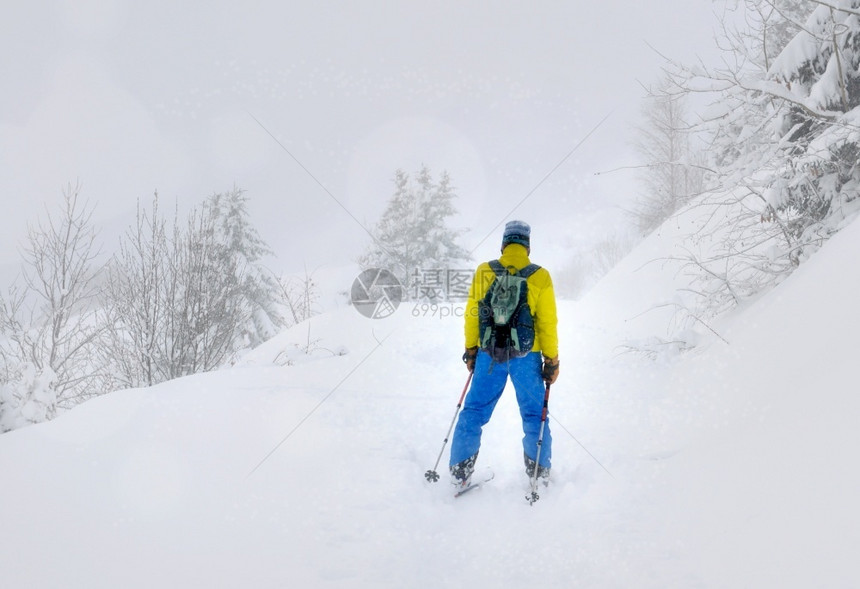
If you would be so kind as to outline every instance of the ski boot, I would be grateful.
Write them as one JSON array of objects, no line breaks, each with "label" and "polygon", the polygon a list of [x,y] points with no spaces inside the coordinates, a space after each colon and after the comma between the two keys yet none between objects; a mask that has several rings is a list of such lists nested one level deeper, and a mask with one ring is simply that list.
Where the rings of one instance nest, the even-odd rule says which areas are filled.
[{"label": "ski boot", "polygon": [[455,487],[456,491],[462,491],[470,486],[475,463],[477,458],[477,453],[472,456],[454,465],[450,466],[451,482]]},{"label": "ski boot", "polygon": [[524,460],[526,473],[530,481],[535,476],[535,468],[537,465],[537,480],[545,487],[549,486],[550,474],[550,467],[546,467],[538,465],[524,453]]}]

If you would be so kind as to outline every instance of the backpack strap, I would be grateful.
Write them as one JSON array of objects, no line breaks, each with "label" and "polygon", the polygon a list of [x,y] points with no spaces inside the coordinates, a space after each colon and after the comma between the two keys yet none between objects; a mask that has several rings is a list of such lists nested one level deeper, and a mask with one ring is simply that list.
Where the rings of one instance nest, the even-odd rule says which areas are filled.
[{"label": "backpack strap", "polygon": [[[517,275],[524,278],[529,277],[542,267],[538,265],[531,263],[515,273]],[[501,276],[508,271],[497,258],[488,262],[488,264],[497,276]]]},{"label": "backpack strap", "polygon": [[503,265],[496,259],[495,259],[488,262],[488,264],[497,276],[503,276],[507,271]]},{"label": "backpack strap", "polygon": [[524,278],[528,278],[538,270],[542,267],[536,264],[532,263],[521,269],[518,273],[518,275]]}]

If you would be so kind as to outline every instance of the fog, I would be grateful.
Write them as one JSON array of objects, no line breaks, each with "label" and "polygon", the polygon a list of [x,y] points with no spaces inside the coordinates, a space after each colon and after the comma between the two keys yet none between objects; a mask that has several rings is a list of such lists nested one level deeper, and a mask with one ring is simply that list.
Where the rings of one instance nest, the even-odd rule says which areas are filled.
[{"label": "fog", "polygon": [[658,78],[662,53],[686,60],[710,48],[714,17],[710,0],[661,0],[650,2],[546,2],[527,7],[519,3],[406,2],[318,3],[233,2],[194,3],[69,0],[7,6],[0,28],[0,184],[5,212],[0,227],[0,264],[15,262],[28,225],[60,202],[64,185],[80,183],[108,252],[132,220],[138,198],[147,203],[156,190],[166,203],[184,208],[236,185],[248,191],[254,223],[278,256],[276,264],[284,270],[347,263],[369,242],[368,234],[392,193],[394,170],[417,171],[423,163],[436,173],[447,170],[459,194],[457,226],[470,229],[463,242],[479,260],[497,253],[498,223],[517,216],[533,224],[533,249],[558,262],[572,250],[624,226],[623,209],[636,193],[635,171],[624,169],[637,163],[631,142],[644,87]]}]

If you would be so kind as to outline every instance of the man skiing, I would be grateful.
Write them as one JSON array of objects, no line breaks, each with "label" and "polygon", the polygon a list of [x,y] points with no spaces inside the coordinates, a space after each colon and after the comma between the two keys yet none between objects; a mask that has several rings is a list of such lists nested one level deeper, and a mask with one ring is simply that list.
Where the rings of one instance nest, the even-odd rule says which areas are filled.
[{"label": "man skiing", "polygon": [[[548,271],[530,263],[530,226],[523,221],[510,221],[505,226],[501,248],[501,257],[496,261],[481,264],[474,274],[465,309],[465,351],[463,358],[468,370],[473,372],[472,382],[454,432],[449,463],[453,483],[459,490],[469,487],[480,445],[482,428],[489,420],[510,376],[513,383],[523,423],[523,448],[527,476],[533,478],[537,465],[537,478],[547,483],[550,474],[552,438],[546,423],[539,455],[539,464],[535,464],[542,418],[545,388],[556,381],[559,371],[556,303],[551,277]],[[481,345],[486,342],[479,316],[485,300],[502,267],[512,274],[528,275],[526,281],[528,307],[534,322],[534,344],[519,357],[508,356],[501,361]]]}]

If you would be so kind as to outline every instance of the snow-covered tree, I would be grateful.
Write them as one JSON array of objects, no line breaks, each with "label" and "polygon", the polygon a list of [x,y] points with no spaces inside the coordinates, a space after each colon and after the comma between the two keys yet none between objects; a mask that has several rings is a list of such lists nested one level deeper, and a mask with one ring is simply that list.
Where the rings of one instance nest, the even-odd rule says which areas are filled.
[{"label": "snow-covered tree", "polygon": [[666,91],[672,88],[672,80],[666,76],[655,91],[649,92],[642,110],[643,124],[639,129],[636,145],[644,163],[643,190],[631,211],[640,234],[646,235],[655,229],[694,196],[702,192],[704,184],[704,171],[701,165],[703,155],[693,149],[690,135],[693,128],[689,121],[684,94]]},{"label": "snow-covered tree", "polygon": [[214,194],[190,213],[184,224],[176,214],[171,228],[159,212],[157,194],[149,212],[138,209],[137,222],[122,239],[119,253],[111,263],[106,307],[111,338],[105,354],[124,386],[148,385],[193,373],[211,370],[224,364],[239,350],[257,345],[284,324],[276,306],[279,296],[277,282],[261,267],[261,259],[270,252],[249,221],[245,194],[236,187],[231,192]]},{"label": "snow-covered tree", "polygon": [[831,3],[766,0],[749,0],[741,6],[755,17],[743,32],[727,30],[723,43],[727,53],[722,66],[713,69],[701,64],[677,67],[676,88],[679,92],[709,92],[717,97],[703,116],[702,129],[710,134],[709,192],[695,204],[709,209],[685,260],[696,275],[692,290],[712,312],[720,312],[781,279],[819,247],[831,235],[858,213],[860,126],[860,0],[835,0]]},{"label": "snow-covered tree", "polygon": [[169,378],[211,370],[223,364],[237,348],[241,330],[252,319],[240,293],[242,285],[240,261],[227,253],[227,244],[219,240],[218,217],[204,205],[203,210],[195,209],[188,218],[184,232],[175,227],[170,259],[172,280],[168,296],[173,302],[170,308],[168,331],[173,337],[171,349]]},{"label": "snow-covered tree", "polygon": [[781,93],[787,92],[786,105],[775,122],[782,139],[790,144],[791,158],[777,167],[765,193],[774,221],[780,220],[795,247],[790,256],[795,263],[841,226],[842,222],[856,214],[859,182],[860,135],[857,131],[860,118],[860,0],[843,0],[836,8],[824,5],[818,7],[807,20],[803,30],[796,35],[776,59],[769,72],[768,82],[778,85]]},{"label": "snow-covered tree", "polygon": [[810,13],[816,6],[815,0],[714,0],[724,7],[728,15],[737,16],[734,21],[744,23],[740,27],[728,24],[730,19],[726,18],[721,22],[723,38],[719,45],[729,53],[737,56],[734,62],[746,61],[751,66],[766,73],[770,68],[774,59],[803,27],[804,22]]},{"label": "snow-covered tree", "polygon": [[96,233],[91,223],[92,207],[80,201],[80,186],[69,186],[63,192],[63,205],[58,214],[49,214],[29,229],[27,244],[23,251],[23,286],[12,285],[7,297],[0,297],[0,373],[5,384],[4,412],[17,412],[14,422],[33,423],[54,417],[59,409],[67,408],[102,392],[93,384],[99,375],[99,368],[93,361],[95,344],[101,331],[96,315],[96,278],[98,270],[95,263],[98,253],[95,243]]},{"label": "snow-covered tree", "polygon": [[166,230],[166,221],[159,211],[158,193],[153,196],[151,211],[144,210],[138,201],[136,221],[120,241],[119,251],[108,266],[109,277],[105,289],[105,310],[109,336],[106,340],[107,346],[102,349],[104,362],[114,367],[112,372],[117,380],[115,387],[148,386],[166,380],[166,363],[165,336],[170,310],[166,295],[172,276],[169,264],[170,252]]},{"label": "snow-covered tree", "polygon": [[212,194],[204,205],[204,214],[209,216],[214,225],[213,239],[217,247],[219,262],[225,267],[236,268],[232,277],[236,282],[235,287],[245,313],[251,318],[241,329],[244,345],[253,347],[272,337],[285,322],[277,306],[279,286],[274,278],[262,265],[263,259],[273,254],[251,223],[247,206],[247,198],[244,191],[235,186],[230,192]]},{"label": "snow-covered tree", "polygon": [[[428,167],[424,165],[413,182],[403,170],[397,170],[394,179],[395,189],[394,194],[373,232],[375,241],[358,261],[365,268],[383,268],[393,272],[411,295],[418,298],[437,298],[444,294],[444,286],[437,281],[446,270],[453,270],[457,263],[469,259],[469,252],[456,242],[462,232],[449,227],[450,218],[457,214],[454,204],[456,195],[449,176],[446,172],[442,172],[439,181],[435,182]],[[432,289],[428,284],[428,276],[432,276]]]}]

